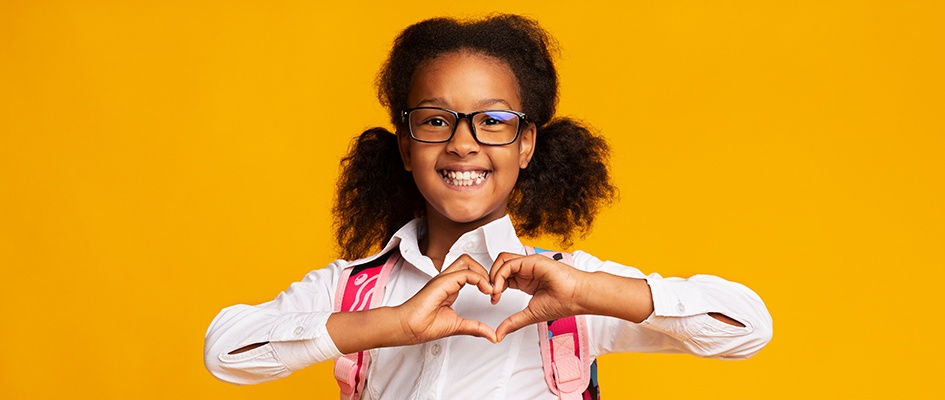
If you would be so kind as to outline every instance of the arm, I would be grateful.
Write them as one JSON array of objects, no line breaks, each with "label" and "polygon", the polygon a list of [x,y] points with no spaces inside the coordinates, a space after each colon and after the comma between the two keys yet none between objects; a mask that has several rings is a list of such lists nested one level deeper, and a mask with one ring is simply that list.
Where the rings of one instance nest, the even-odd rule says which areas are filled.
[{"label": "arm", "polygon": [[[582,287],[577,290],[580,299],[577,304],[583,305],[584,311],[577,314],[589,314],[609,316],[637,323],[642,322],[655,311],[651,289],[647,279],[624,277],[605,272],[598,272],[586,273],[588,275],[581,280]],[[707,312],[708,316],[732,326],[745,327],[745,325],[719,312]]]},{"label": "arm", "polygon": [[346,263],[341,260],[324,269],[312,272],[301,282],[293,284],[273,301],[256,306],[238,305],[223,309],[210,325],[205,341],[205,365],[212,374],[222,380],[239,384],[253,384],[288,376],[293,371],[349,353],[381,347],[415,344],[459,334],[483,337],[494,342],[496,338],[491,328],[477,321],[464,319],[456,315],[451,306],[463,285],[472,284],[488,296],[493,291],[486,271],[468,256],[463,256],[402,305],[348,313],[332,313],[334,288]]},{"label": "arm", "polygon": [[287,376],[293,371],[315,363],[337,357],[341,355],[328,333],[325,325],[332,312],[333,298],[339,275],[347,263],[343,261],[338,261],[325,268],[311,272],[300,282],[294,283],[272,301],[254,306],[246,305],[237,305],[225,308],[215,318],[208,329],[205,340],[205,366],[215,377],[228,382],[240,384],[253,384]]},{"label": "arm", "polygon": [[653,301],[655,311],[639,324],[629,324],[612,318],[596,317],[589,319],[590,332],[596,332],[597,355],[613,352],[682,352],[704,357],[728,359],[744,359],[756,354],[772,339],[772,319],[764,303],[756,293],[744,285],[709,275],[695,275],[686,279],[678,278],[664,278],[657,274],[645,275],[637,269],[606,261],[602,261],[586,253],[578,251],[575,255],[575,264],[583,269],[630,278],[641,278],[647,281]]},{"label": "arm", "polygon": [[526,309],[510,317],[499,326],[496,333],[500,339],[506,334],[529,324],[570,315],[589,314],[589,330],[595,343],[594,355],[626,351],[686,352],[697,355],[724,358],[745,358],[755,353],[771,339],[771,318],[759,297],[747,287],[712,276],[698,275],[687,280],[676,278],[665,279],[655,274],[646,276],[636,269],[609,262],[603,262],[583,252],[575,252],[575,269],[541,256],[500,255],[491,273],[495,283],[495,292],[500,293],[508,287],[525,291],[534,296]]},{"label": "arm", "polygon": [[459,295],[459,291],[467,284],[475,285],[483,294],[492,295],[492,287],[486,270],[469,256],[464,254],[424,286],[418,293],[401,305],[347,313],[334,313],[328,319],[327,328],[340,350],[345,354],[375,348],[418,344],[454,335],[466,335],[482,337],[492,342],[496,341],[493,329],[482,322],[459,317],[452,308],[453,303]]}]

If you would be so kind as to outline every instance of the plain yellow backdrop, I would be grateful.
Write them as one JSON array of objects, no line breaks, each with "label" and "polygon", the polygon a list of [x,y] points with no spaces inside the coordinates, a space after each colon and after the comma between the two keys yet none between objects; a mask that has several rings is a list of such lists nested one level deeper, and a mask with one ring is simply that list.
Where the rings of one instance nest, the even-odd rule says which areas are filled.
[{"label": "plain yellow backdrop", "polygon": [[764,298],[775,321],[774,341],[754,358],[736,363],[677,355],[610,355],[599,360],[605,398],[929,398],[943,392],[941,328],[945,184],[945,10],[939,1],[691,2],[361,2],[7,1],[0,3],[0,365],[0,399],[98,398],[336,398],[328,362],[275,382],[242,388],[217,381],[202,366],[203,335],[211,319],[225,305],[265,302],[309,271],[333,260],[329,210],[338,163],[350,139],[365,128],[388,123],[374,96],[372,80],[398,30],[421,19],[438,15],[466,16],[502,10],[534,16],[560,41],[562,92],[559,113],[584,119],[602,131],[613,147],[613,171],[622,200],[601,214],[593,232],[574,247],[667,277],[709,273],[747,284]]}]

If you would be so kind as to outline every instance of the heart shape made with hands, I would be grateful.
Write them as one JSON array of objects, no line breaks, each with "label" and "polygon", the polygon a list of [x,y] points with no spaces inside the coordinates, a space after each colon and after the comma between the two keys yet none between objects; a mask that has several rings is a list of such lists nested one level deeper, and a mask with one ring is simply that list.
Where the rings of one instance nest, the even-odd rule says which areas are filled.
[{"label": "heart shape made with hands", "polygon": [[[585,278],[586,273],[544,256],[536,255],[525,256],[502,252],[489,272],[471,257],[464,254],[429,282],[415,295],[402,305],[405,317],[404,326],[418,343],[455,335],[469,335],[482,337],[496,344],[509,334],[527,325],[578,314],[577,302],[581,280]],[[522,291],[532,296],[525,308],[509,316],[499,324],[495,330],[481,321],[459,317],[452,307],[462,288],[467,285],[476,286],[481,293],[490,296],[493,306],[499,302],[504,291],[511,288]]]}]

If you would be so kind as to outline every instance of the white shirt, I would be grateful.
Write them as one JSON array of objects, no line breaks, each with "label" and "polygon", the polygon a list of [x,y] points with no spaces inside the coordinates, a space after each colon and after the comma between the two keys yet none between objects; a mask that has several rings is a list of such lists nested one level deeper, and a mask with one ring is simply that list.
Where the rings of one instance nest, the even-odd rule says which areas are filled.
[{"label": "white shirt", "polygon": [[[587,271],[602,271],[625,277],[645,278],[651,288],[655,312],[640,324],[604,316],[587,316],[591,357],[617,352],[683,352],[705,357],[740,359],[756,354],[771,338],[772,320],[762,300],[746,286],[709,275],[697,275],[688,279],[663,278],[657,274],[645,275],[637,269],[598,259],[579,250],[573,253],[575,267]],[[544,382],[537,328],[529,325],[509,335],[497,345],[480,338],[456,335],[422,344],[371,350],[372,363],[368,376],[365,399],[557,399]],[[235,305],[222,310],[212,322],[206,335],[205,364],[212,374],[225,381],[240,384],[252,384],[289,376],[292,371],[341,356],[326,329],[340,273],[350,263],[340,260],[307,275],[271,301],[257,306]],[[439,273],[430,259],[420,253],[418,243],[426,226],[421,218],[402,226],[379,255],[398,246],[402,257],[391,273],[382,303],[389,306],[400,305],[420,290],[426,282]],[[501,252],[524,254],[524,247],[516,235],[508,215],[461,236],[452,246],[442,265],[449,265],[462,254],[467,253],[488,270]],[[516,290],[506,290],[497,306],[470,285],[461,290],[453,306],[459,316],[482,321],[494,328],[509,315],[524,308],[531,296]],[[708,316],[709,312],[721,313],[744,324],[745,328],[729,325]],[[269,343],[241,354],[227,354],[253,343]],[[370,262],[376,255],[353,263]]]}]

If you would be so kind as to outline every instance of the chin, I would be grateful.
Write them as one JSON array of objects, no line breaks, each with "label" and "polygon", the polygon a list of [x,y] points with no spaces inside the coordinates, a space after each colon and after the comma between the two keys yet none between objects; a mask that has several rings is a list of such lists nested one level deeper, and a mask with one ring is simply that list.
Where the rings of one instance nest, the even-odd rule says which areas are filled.
[{"label": "chin", "polygon": [[469,224],[478,223],[483,224],[502,217],[506,213],[500,212],[483,210],[448,208],[445,210],[436,210],[438,214],[444,217],[451,222],[459,224]]},{"label": "chin", "polygon": [[491,222],[500,218],[504,216],[506,212],[497,213],[493,212],[491,213],[487,213],[472,215],[468,215],[460,220],[453,220],[455,221],[465,223],[474,223],[485,224]]},{"label": "chin", "polygon": [[471,223],[482,220],[487,218],[487,215],[482,214],[478,213],[449,213],[444,215],[451,221],[464,224]]}]

